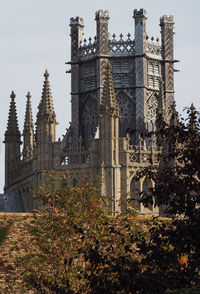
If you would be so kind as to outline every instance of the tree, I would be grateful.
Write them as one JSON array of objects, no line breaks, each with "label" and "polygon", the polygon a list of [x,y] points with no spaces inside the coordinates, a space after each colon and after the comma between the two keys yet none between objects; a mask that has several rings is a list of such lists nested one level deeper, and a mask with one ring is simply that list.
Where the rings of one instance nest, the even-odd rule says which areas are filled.
[{"label": "tree", "polygon": [[[155,183],[155,188],[150,189],[147,194],[141,193],[141,201],[146,205],[153,202],[161,208],[164,214],[174,218],[172,221],[162,222],[156,225],[157,220],[154,221],[154,225],[151,224],[149,230],[150,234],[148,239],[144,239],[140,247],[140,253],[146,255],[142,261],[145,268],[144,275],[151,276],[154,285],[156,286],[157,282],[163,283],[163,291],[168,288],[173,289],[192,286],[200,283],[199,277],[200,269],[200,164],[200,124],[199,115],[192,104],[187,111],[188,118],[179,120],[174,107],[172,109],[172,117],[169,126],[164,121],[162,115],[158,115],[156,136],[159,144],[163,145],[163,151],[161,155],[159,169],[152,166],[140,171],[135,178],[136,181],[140,178],[145,176],[151,178]],[[156,293],[162,293],[158,289]]]},{"label": "tree", "polygon": [[[136,244],[140,239],[146,237],[141,227],[140,223],[123,216],[116,218],[109,217],[106,207],[107,199],[99,194],[99,189],[83,178],[81,186],[72,186],[68,184],[68,176],[56,172],[52,172],[48,174],[50,187],[46,186],[40,189],[39,195],[37,197],[40,204],[40,209],[36,213],[34,218],[29,228],[32,238],[30,254],[23,261],[25,269],[24,275],[26,280],[42,293],[126,293],[144,286],[141,277],[142,270],[139,263]],[[28,251],[31,244],[27,244]]]},{"label": "tree", "polygon": [[68,176],[54,171],[49,176],[50,187],[43,187],[38,194],[40,209],[35,215],[29,229],[32,239],[31,246],[27,244],[27,251],[32,248],[31,253],[24,259],[25,273],[25,279],[35,287],[40,293],[149,293],[166,293],[171,290],[177,289],[181,294],[181,289],[200,285],[199,275],[200,271],[200,179],[200,124],[197,111],[191,106],[186,120],[179,121],[175,109],[172,110],[172,118],[169,126],[164,122],[162,114],[158,114],[156,135],[158,144],[163,146],[159,167],[150,166],[138,172],[135,178],[136,182],[143,176],[151,178],[155,183],[155,187],[141,193],[141,200],[145,205],[152,204],[161,206],[164,213],[173,218],[162,220],[155,218],[151,220],[141,220],[128,216],[109,217],[106,208],[107,199],[99,194],[99,189],[84,178],[81,185],[71,186],[68,181]]}]

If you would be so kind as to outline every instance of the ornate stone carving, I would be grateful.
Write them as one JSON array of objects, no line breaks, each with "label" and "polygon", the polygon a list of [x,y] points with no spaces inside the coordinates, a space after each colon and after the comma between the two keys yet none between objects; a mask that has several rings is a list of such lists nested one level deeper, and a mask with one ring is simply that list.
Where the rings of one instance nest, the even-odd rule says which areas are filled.
[{"label": "ornate stone carving", "polygon": [[135,93],[136,97],[136,128],[139,130],[143,128],[144,122],[144,92],[142,88],[136,88],[136,95]]},{"label": "ornate stone carving", "polygon": [[158,99],[157,94],[153,93],[152,93],[150,97],[148,98],[146,108],[146,119],[148,124],[150,122],[155,123],[156,117],[156,113],[158,105]]},{"label": "ornate stone carving", "polygon": [[78,17],[74,18],[73,17],[70,19],[71,35],[71,56],[72,60],[73,60],[77,58],[79,54],[79,49],[80,43],[82,40],[83,33],[84,23],[83,19]]},{"label": "ornate stone carving", "polygon": [[109,38],[108,31],[108,25],[109,15],[108,11],[104,11],[100,10],[96,12],[96,16],[95,19],[97,22],[97,53],[99,54],[103,54],[107,55],[109,52],[108,42]]},{"label": "ornate stone carving", "polygon": [[130,39],[130,34],[127,35],[127,40],[123,40],[123,36],[124,35],[120,34],[120,39],[118,40],[116,40],[116,36],[114,33],[112,36],[112,40],[109,40],[109,51],[110,55],[129,55],[133,55],[135,52],[135,41]]}]

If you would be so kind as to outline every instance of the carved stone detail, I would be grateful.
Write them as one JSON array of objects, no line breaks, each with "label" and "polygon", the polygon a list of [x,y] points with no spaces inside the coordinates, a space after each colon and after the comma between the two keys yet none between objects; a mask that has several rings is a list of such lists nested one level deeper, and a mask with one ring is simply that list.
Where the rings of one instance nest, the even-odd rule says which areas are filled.
[{"label": "carved stone detail", "polygon": [[84,22],[82,18],[76,17],[77,18],[72,18],[70,19],[71,35],[71,59],[74,60],[79,56],[79,51],[80,43],[82,40],[84,24]]},{"label": "carved stone detail", "polygon": [[173,17],[171,16],[163,16],[160,20],[161,32],[162,42],[163,58],[165,62],[163,68],[165,78],[166,108],[167,115],[168,119],[169,122],[170,118],[170,110],[174,100],[174,67],[173,62],[172,62],[174,57],[173,42],[173,34],[174,36],[173,27],[174,23],[173,21]]},{"label": "carved stone detail", "polygon": [[135,52],[135,41],[130,39],[131,34],[127,34],[127,40],[123,40],[123,36],[124,35],[120,34],[120,39],[118,40],[115,39],[116,35],[114,34],[111,36],[113,37],[112,40],[109,40],[109,51],[110,55],[115,55],[113,56],[120,55],[133,55]]},{"label": "carved stone detail", "polygon": [[152,93],[148,99],[147,102],[146,109],[146,113],[147,123],[152,122],[150,123],[155,123],[156,118],[156,114],[158,105],[158,99],[157,95],[158,94]]},{"label": "carved stone detail", "polygon": [[136,128],[139,130],[143,128],[144,122],[144,92],[143,88],[136,88]]},{"label": "carved stone detail", "polygon": [[101,54],[108,55],[109,51],[108,40],[109,40],[108,29],[108,25],[109,15],[108,11],[104,11],[100,10],[96,12],[96,15],[95,19],[97,23],[97,54]]}]

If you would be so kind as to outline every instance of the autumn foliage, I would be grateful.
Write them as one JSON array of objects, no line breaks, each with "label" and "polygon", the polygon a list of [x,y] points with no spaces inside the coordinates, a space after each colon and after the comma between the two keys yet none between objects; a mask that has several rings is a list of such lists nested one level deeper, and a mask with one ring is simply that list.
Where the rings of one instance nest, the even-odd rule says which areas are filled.
[{"label": "autumn foliage", "polygon": [[163,215],[167,215],[171,218],[162,220],[157,218],[147,219],[141,219],[127,215],[114,217],[109,216],[107,209],[108,199],[100,195],[98,185],[94,186],[83,178],[81,185],[71,186],[68,181],[68,175],[61,173],[53,172],[48,175],[50,186],[46,186],[41,189],[37,196],[40,208],[36,213],[28,229],[32,237],[31,245],[33,249],[23,260],[25,280],[37,289],[38,293],[151,293],[174,293],[169,291],[179,289],[195,287],[199,285],[200,261],[200,149],[199,123],[196,110],[191,107],[188,111],[188,117],[185,122],[178,122],[174,112],[174,122],[169,126],[165,124],[161,116],[157,122],[157,131],[158,144],[164,145],[160,166],[156,168],[152,166],[138,172],[135,178],[136,182],[143,176],[151,178],[156,184],[154,189],[150,189],[144,196],[141,192],[141,201],[146,205],[153,202],[161,207]]}]

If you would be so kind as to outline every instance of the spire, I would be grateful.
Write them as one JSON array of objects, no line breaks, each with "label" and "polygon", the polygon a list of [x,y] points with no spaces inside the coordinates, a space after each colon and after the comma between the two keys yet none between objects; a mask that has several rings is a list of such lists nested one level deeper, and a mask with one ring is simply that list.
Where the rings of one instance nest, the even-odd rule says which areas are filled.
[{"label": "spire", "polygon": [[35,136],[36,144],[50,143],[55,142],[56,138],[56,117],[53,104],[50,86],[49,81],[49,74],[47,70],[46,70],[44,74],[45,79],[44,81],[41,100],[39,104],[38,109],[36,124],[36,132]]},{"label": "spire", "polygon": [[190,130],[197,130],[197,113],[193,103],[192,103],[190,107],[188,113],[189,111],[188,119],[189,117],[188,128]]},{"label": "spire", "polygon": [[116,97],[115,93],[113,80],[112,76],[111,67],[110,63],[108,63],[106,76],[104,84],[102,99],[101,109],[100,111],[101,115],[106,114],[113,116],[119,117],[119,107],[117,104]]},{"label": "spire", "polygon": [[27,98],[26,108],[24,125],[23,134],[24,139],[23,140],[23,159],[28,159],[32,158],[33,152],[33,135],[34,135],[32,114],[31,103],[31,96],[29,91],[26,96]]},{"label": "spire", "polygon": [[171,113],[170,117],[171,117],[170,121],[170,125],[173,126],[178,126],[179,124],[178,118],[178,114],[176,110],[176,104],[174,100],[171,107],[171,111],[170,115]]},{"label": "spire", "polygon": [[23,135],[24,135],[26,131],[30,131],[30,129],[33,129],[33,122],[32,115],[31,100],[31,96],[29,91],[26,96],[27,98],[26,108],[25,117],[24,126]]},{"label": "spire", "polygon": [[48,71],[46,70],[44,74],[45,79],[43,87],[42,95],[41,100],[38,107],[39,110],[37,116],[37,123],[35,124],[38,124],[40,120],[44,120],[52,122],[56,122],[56,116],[54,110],[52,99],[51,91],[49,81],[48,79],[49,75]]},{"label": "spire", "polygon": [[20,133],[18,126],[18,122],[17,115],[15,99],[16,96],[15,95],[13,90],[10,96],[11,99],[9,113],[8,118],[7,129],[5,133],[5,137],[10,135],[11,136],[21,136]]}]

